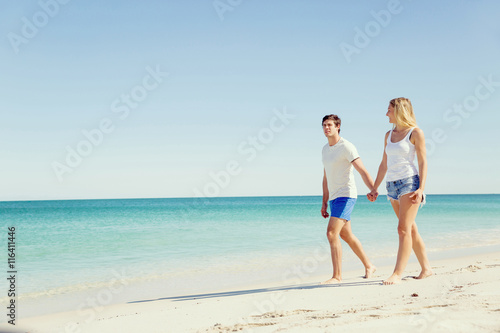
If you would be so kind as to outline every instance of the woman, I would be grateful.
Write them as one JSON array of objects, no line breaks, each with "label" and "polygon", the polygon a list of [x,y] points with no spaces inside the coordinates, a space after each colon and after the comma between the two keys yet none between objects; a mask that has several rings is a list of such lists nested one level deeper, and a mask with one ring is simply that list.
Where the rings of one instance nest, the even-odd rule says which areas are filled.
[{"label": "woman", "polygon": [[[382,282],[386,285],[395,284],[401,282],[403,273],[413,249],[422,269],[417,279],[423,279],[433,274],[426,253],[425,246],[416,226],[415,219],[420,205],[425,203],[424,189],[427,175],[427,165],[424,132],[418,127],[410,100],[406,98],[397,98],[390,101],[387,114],[389,122],[393,124],[393,129],[386,133],[383,158],[379,168],[376,180],[374,185],[377,190],[387,173],[386,184],[388,197],[399,220],[398,224],[399,246],[396,265],[393,274],[387,279]],[[418,162],[418,170],[413,163],[416,154]],[[371,197],[376,199],[376,192],[373,192]]]}]

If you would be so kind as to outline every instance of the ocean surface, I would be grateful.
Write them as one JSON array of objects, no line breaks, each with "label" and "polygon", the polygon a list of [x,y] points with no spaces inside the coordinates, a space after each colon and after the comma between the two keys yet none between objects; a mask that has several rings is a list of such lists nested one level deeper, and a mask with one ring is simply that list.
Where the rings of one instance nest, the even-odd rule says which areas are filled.
[{"label": "ocean surface", "polygon": [[[262,197],[96,200],[0,202],[0,213],[2,217],[4,260],[6,267],[8,227],[16,227],[16,266],[18,273],[17,288],[21,299],[35,299],[40,297],[61,295],[93,288],[104,288],[120,281],[129,286],[154,284],[162,286],[161,296],[166,297],[229,287],[238,283],[250,283],[272,279],[285,284],[298,283],[310,276],[324,274],[325,280],[331,273],[330,254],[325,232],[328,221],[320,217],[321,197],[316,196],[292,197]],[[431,258],[433,254],[443,250],[469,249],[500,244],[500,195],[429,195],[427,203],[418,213],[417,224]],[[375,203],[369,203],[365,196],[359,198],[352,216],[352,228],[370,258],[376,265],[389,260],[392,265],[398,247],[397,220],[389,202],[381,195]],[[362,270],[362,265],[344,243],[344,267]]]}]

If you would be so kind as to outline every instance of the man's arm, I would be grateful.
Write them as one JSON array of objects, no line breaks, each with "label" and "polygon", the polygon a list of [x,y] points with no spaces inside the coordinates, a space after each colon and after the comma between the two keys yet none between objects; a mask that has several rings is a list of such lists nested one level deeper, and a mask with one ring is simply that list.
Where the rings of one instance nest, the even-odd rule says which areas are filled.
[{"label": "man's arm", "polygon": [[374,186],[374,182],[372,178],[366,169],[360,157],[351,162],[354,167],[358,172],[361,176],[365,184],[369,189],[372,196],[378,196],[378,192],[377,194]]},{"label": "man's arm", "polygon": [[322,205],[321,214],[324,218],[328,218],[329,216],[328,212],[327,211],[329,195],[327,180],[326,176],[326,172],[324,169],[323,184],[322,182],[323,194],[323,198]]}]

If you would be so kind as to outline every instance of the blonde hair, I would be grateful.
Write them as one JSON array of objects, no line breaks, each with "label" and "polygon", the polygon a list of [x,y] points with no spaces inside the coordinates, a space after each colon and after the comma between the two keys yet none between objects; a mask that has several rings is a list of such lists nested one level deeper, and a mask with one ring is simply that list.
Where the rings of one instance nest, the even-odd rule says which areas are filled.
[{"label": "blonde hair", "polygon": [[417,123],[411,102],[409,99],[402,97],[390,100],[390,104],[394,107],[394,112],[396,123],[394,127],[398,126],[403,127],[417,127]]}]

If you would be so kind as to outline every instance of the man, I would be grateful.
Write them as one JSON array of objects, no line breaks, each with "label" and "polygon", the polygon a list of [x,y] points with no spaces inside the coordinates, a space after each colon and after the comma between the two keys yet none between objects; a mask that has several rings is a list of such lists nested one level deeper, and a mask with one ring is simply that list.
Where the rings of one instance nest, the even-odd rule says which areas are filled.
[{"label": "man", "polygon": [[330,210],[330,217],[327,231],[327,237],[330,243],[333,269],[333,277],[321,284],[328,284],[339,283],[342,279],[342,249],[339,236],[347,243],[362,262],[365,267],[365,278],[370,278],[377,268],[371,263],[363,250],[361,243],[351,231],[351,213],[357,198],[357,193],[353,171],[353,167],[358,171],[366,185],[371,191],[368,195],[369,201],[374,201],[378,194],[374,187],[373,180],[365,168],[354,145],[339,136],[341,121],[337,115],[328,115],[323,118],[323,131],[329,142],[323,147],[322,156],[324,168],[323,187],[323,200],[321,213],[324,218],[329,218],[327,210],[329,202]]}]

